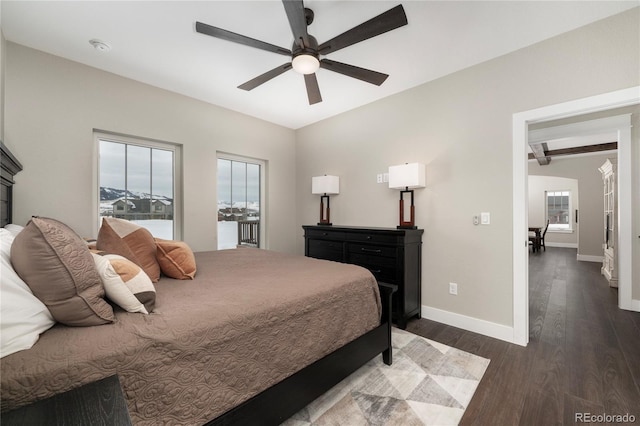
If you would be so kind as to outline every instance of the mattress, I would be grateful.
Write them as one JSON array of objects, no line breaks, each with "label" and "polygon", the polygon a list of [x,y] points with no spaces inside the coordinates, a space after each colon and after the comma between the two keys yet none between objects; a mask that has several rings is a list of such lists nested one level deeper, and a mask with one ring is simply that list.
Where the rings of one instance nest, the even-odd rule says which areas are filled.
[{"label": "mattress", "polygon": [[380,324],[381,309],[377,283],[369,271],[357,266],[251,248],[238,249],[195,253],[198,271],[194,281],[181,281],[163,277],[156,285],[156,309],[149,315],[116,311],[116,323],[91,327],[69,327],[58,324],[43,334],[31,349],[6,356],[0,360],[2,412],[115,374],[119,375],[133,424],[202,424],[214,418],[374,328]]}]

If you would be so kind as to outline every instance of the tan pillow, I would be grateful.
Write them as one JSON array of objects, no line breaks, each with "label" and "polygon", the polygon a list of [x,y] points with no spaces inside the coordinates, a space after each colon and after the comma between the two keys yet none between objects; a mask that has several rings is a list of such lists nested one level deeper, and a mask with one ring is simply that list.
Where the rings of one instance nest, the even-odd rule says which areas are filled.
[{"label": "tan pillow", "polygon": [[152,312],[155,306],[156,294],[155,288],[149,277],[146,274],[139,266],[127,259],[119,255],[109,254],[102,256],[98,254],[92,253],[95,264],[104,286],[106,295],[110,300],[129,312],[140,312],[146,314]]},{"label": "tan pillow", "polygon": [[92,256],[88,250],[86,244],[71,228],[53,218],[33,217],[22,232],[16,236],[11,248],[11,260],[16,272],[27,284],[35,296],[45,304],[55,320],[70,326],[90,326],[114,322],[113,308],[104,300],[104,288],[95,266]]},{"label": "tan pillow", "polygon": [[156,256],[156,244],[152,235],[148,230],[127,220],[104,217],[99,232],[96,245],[97,249],[108,253],[120,255],[130,260],[142,268],[149,277],[152,282],[157,282],[160,277],[160,268]]},{"label": "tan pillow", "polygon": [[185,242],[172,240],[165,240],[156,238],[157,254],[157,259],[162,272],[169,277],[182,280],[194,279],[196,272],[196,264],[194,255],[191,249]]}]

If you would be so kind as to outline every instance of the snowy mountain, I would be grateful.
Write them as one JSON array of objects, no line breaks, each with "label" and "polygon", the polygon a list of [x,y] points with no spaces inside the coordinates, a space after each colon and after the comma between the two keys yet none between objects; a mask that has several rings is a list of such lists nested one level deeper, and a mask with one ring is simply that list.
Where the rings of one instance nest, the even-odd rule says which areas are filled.
[{"label": "snowy mountain", "polygon": [[133,199],[148,199],[152,198],[158,200],[165,200],[172,201],[172,198],[163,195],[159,195],[155,194],[152,196],[151,194],[147,193],[129,191],[122,189],[118,189],[107,187],[100,187],[100,201],[111,201],[124,198]]}]

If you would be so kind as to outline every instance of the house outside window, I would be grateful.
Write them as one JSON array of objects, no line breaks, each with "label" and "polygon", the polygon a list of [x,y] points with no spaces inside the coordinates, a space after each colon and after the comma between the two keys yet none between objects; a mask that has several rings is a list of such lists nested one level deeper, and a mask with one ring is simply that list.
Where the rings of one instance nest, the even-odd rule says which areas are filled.
[{"label": "house outside window", "polygon": [[180,239],[181,219],[179,215],[180,209],[179,184],[180,146],[172,144],[116,135],[105,134],[96,132],[95,137],[98,150],[98,218],[100,227],[103,217],[113,217],[129,220],[149,230],[154,237],[165,239]]},{"label": "house outside window", "polygon": [[571,191],[564,190],[562,191],[546,191],[546,216],[549,221],[549,231],[570,232],[572,231],[571,209]]}]

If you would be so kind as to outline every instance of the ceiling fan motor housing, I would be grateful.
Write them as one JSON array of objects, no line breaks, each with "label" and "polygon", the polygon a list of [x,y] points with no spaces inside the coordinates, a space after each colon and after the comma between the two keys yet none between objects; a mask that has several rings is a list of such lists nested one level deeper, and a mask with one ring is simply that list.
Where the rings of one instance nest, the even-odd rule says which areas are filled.
[{"label": "ceiling fan motor housing", "polygon": [[319,59],[318,48],[318,43],[315,37],[308,35],[308,39],[310,45],[303,48],[301,48],[297,45],[295,41],[294,42],[291,49],[292,51],[292,58],[301,55],[309,55]]}]

